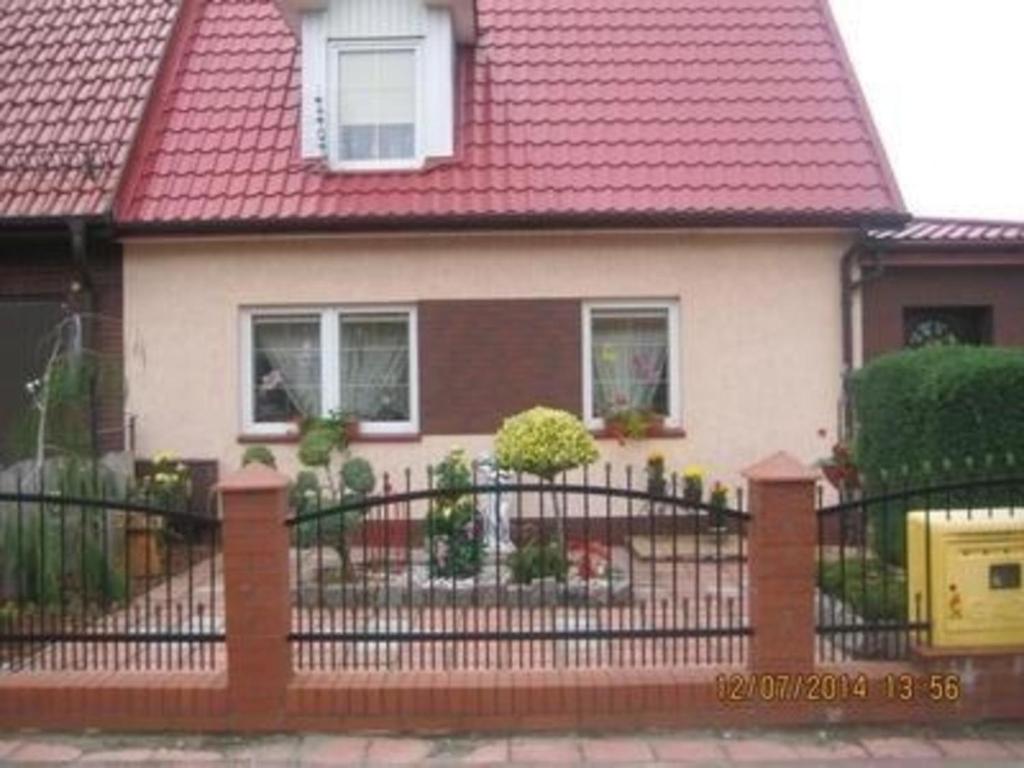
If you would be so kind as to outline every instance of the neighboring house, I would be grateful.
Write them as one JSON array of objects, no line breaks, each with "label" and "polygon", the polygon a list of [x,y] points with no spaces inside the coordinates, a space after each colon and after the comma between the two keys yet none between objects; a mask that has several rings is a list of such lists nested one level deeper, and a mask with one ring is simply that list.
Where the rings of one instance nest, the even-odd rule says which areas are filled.
[{"label": "neighboring house", "polygon": [[[16,456],[9,439],[16,422],[30,404],[25,384],[41,374],[55,328],[71,307],[90,318],[83,324],[86,344],[117,365],[121,357],[121,248],[112,238],[112,212],[116,188],[126,165],[176,13],[176,3],[130,0],[92,3],[67,0],[22,0],[4,4],[0,17],[0,318],[0,465]],[[121,397],[107,390],[109,396],[100,404],[94,431],[100,448],[120,448],[125,437]]]},{"label": "neighboring house", "polygon": [[1024,345],[1024,223],[1011,223],[934,219],[920,219],[900,229],[872,230],[866,237],[857,258],[863,282],[862,314],[863,358],[866,362],[886,352],[933,343]]},{"label": "neighboring house", "polygon": [[842,327],[838,290],[842,260],[862,228],[898,226],[908,217],[825,0],[638,3],[622,0],[577,3],[464,0],[188,0],[137,158],[118,198],[117,219],[124,246],[126,363],[129,411],[138,415],[138,447],[144,455],[162,449],[236,465],[247,442],[275,443],[287,467],[294,466],[295,417],[340,408],[360,415],[363,441],[355,447],[385,469],[425,466],[455,443],[481,453],[505,416],[538,403],[571,409],[599,432],[607,409],[624,404],[656,411],[666,419],[662,437],[624,448],[603,441],[605,458],[638,462],[654,447],[666,451],[672,467],[696,461],[728,475],[782,446],[809,461],[827,453],[835,438],[841,393]]}]

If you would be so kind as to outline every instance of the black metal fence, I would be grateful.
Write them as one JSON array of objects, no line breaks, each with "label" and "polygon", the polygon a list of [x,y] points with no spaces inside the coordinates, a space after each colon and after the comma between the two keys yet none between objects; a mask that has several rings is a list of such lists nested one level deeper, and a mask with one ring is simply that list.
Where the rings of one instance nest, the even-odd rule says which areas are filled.
[{"label": "black metal fence", "polygon": [[0,493],[0,673],[51,670],[171,670],[214,669],[224,665],[223,604],[219,558],[220,521],[161,506],[161,499],[125,489],[116,494],[101,486],[92,492],[70,495],[36,485],[33,492],[26,492],[19,483],[13,492]]},{"label": "black metal fence", "polygon": [[[958,592],[957,577],[949,575],[938,583],[934,566],[935,527],[984,519],[997,526],[1017,518],[1024,502],[1024,477],[979,477],[914,485],[912,481],[874,483],[872,494],[825,507],[818,498],[818,575],[816,609],[819,660],[829,662],[859,660],[897,660],[907,658],[913,646],[930,647],[935,616],[939,608],[953,610],[965,597]],[[940,607],[939,600],[949,603]]]},{"label": "black metal fence", "polygon": [[684,499],[679,478],[668,478],[663,491],[635,486],[632,470],[615,479],[609,466],[595,483],[588,472],[549,483],[482,473],[477,466],[462,488],[439,487],[430,471],[424,488],[414,490],[411,472],[405,472],[401,491],[385,483],[385,493],[329,507],[316,498],[287,523],[292,533],[293,656],[299,669],[441,670],[640,667],[744,663],[750,629],[747,617],[747,516],[741,502],[730,508]]}]

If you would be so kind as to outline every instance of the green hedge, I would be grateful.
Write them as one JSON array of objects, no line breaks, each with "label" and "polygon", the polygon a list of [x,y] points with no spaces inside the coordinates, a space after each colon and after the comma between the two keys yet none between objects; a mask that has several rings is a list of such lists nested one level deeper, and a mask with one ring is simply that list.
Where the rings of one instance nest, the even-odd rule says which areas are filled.
[{"label": "green hedge", "polygon": [[[1024,457],[1024,349],[955,346],[926,348],[883,356],[858,372],[853,379],[854,406],[857,425],[854,455],[860,469],[866,495],[939,483],[967,481],[993,475],[1017,474],[1017,460]],[[874,520],[876,550],[888,562],[903,562],[904,511],[924,503],[923,497],[898,506],[891,505],[882,519],[881,510]],[[1005,492],[992,494],[976,493],[951,497],[952,504],[988,505],[1005,502]]]}]

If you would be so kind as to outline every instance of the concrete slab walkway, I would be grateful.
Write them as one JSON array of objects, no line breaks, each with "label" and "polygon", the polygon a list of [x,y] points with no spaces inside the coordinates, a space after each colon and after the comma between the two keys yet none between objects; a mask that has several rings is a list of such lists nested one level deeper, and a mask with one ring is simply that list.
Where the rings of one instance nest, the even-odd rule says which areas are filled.
[{"label": "concrete slab walkway", "polygon": [[78,734],[0,733],[0,765],[157,766],[229,765],[234,766],[501,766],[713,766],[751,765],[924,766],[1024,766],[1024,724],[923,730],[898,728],[728,732],[657,732],[603,738],[593,735],[495,737],[447,736],[421,738],[369,735],[328,736],[322,735],[248,737],[126,736],[111,734]]}]

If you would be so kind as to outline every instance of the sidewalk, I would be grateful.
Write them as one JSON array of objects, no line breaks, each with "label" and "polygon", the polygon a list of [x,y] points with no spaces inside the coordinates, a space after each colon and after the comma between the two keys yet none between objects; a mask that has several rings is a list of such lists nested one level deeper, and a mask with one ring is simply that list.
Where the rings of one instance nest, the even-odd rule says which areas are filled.
[{"label": "sidewalk", "polygon": [[55,735],[32,733],[0,733],[0,765],[107,765],[186,766],[197,765],[266,766],[394,766],[398,765],[475,766],[611,765],[630,766],[790,764],[877,765],[1024,766],[1024,724],[926,730],[898,728],[880,729],[856,728],[767,732],[654,732],[623,737],[568,736],[399,738],[380,736],[300,736],[238,737],[122,736],[113,734]]}]

